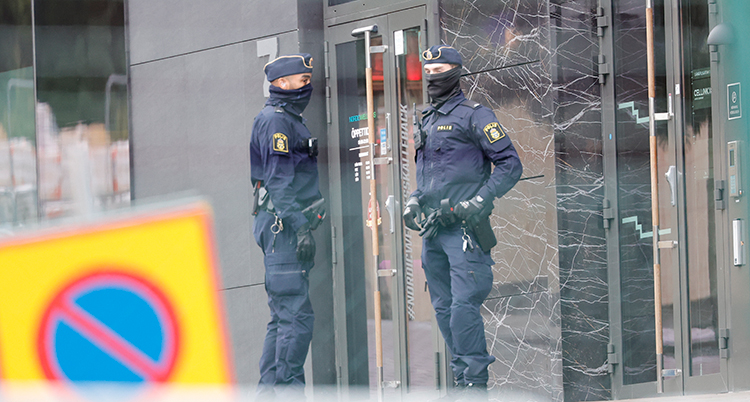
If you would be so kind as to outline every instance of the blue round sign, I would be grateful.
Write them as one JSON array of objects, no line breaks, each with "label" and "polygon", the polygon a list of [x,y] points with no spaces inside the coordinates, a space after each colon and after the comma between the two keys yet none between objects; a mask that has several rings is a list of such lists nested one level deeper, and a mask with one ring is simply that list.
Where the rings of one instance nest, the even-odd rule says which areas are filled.
[{"label": "blue round sign", "polygon": [[178,336],[175,315],[165,296],[158,288],[141,278],[120,272],[103,272],[87,276],[71,283],[60,292],[50,305],[42,321],[38,343],[40,360],[48,378],[78,382],[102,381],[117,382],[150,382],[167,380],[173,369],[178,349]]}]

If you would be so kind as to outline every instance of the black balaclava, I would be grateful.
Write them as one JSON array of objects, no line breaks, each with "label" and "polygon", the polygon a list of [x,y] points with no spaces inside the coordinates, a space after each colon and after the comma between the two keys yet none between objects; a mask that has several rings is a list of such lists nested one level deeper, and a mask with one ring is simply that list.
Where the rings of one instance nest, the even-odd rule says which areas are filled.
[{"label": "black balaclava", "polygon": [[275,100],[281,102],[285,108],[290,108],[290,111],[299,115],[304,111],[310,100],[313,88],[311,82],[302,87],[297,89],[289,90],[284,89],[271,85],[269,89],[270,93],[270,100]]},{"label": "black balaclava", "polygon": [[431,103],[433,107],[438,108],[441,106],[448,100],[460,92],[460,79],[462,71],[460,67],[455,67],[450,70],[440,73],[426,75],[428,93],[431,98]]}]

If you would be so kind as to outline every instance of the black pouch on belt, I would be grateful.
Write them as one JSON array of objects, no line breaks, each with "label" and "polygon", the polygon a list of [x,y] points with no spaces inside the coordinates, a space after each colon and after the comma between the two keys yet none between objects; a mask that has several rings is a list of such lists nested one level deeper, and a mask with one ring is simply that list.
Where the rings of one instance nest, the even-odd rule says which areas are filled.
[{"label": "black pouch on belt", "polygon": [[308,139],[307,147],[308,155],[311,157],[317,157],[319,152],[318,145],[318,139],[314,137]]},{"label": "black pouch on belt", "polygon": [[497,240],[491,225],[489,218],[480,220],[478,224],[473,226],[472,229],[479,245],[482,250],[486,252],[493,248],[497,244]]},{"label": "black pouch on belt", "polygon": [[261,181],[257,181],[254,187],[253,196],[252,216],[257,216],[260,210],[260,204],[259,200],[260,196],[260,190],[262,185]]}]

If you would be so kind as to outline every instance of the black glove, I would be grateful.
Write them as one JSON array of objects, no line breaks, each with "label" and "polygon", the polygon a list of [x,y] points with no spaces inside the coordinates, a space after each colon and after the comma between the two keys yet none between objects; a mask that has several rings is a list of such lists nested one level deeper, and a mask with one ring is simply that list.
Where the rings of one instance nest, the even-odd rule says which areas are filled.
[{"label": "black glove", "polygon": [[422,228],[418,234],[426,239],[430,239],[436,235],[439,225],[439,221],[441,213],[441,210],[434,210],[425,220]]},{"label": "black glove", "polygon": [[468,226],[472,227],[477,226],[479,222],[488,217],[492,211],[493,204],[482,198],[482,197],[478,195],[467,201],[463,201],[454,207],[454,213],[458,219],[464,221]]},{"label": "black glove", "polygon": [[296,233],[297,239],[297,244],[296,253],[297,259],[301,262],[309,262],[314,260],[315,252],[316,251],[314,238],[312,236],[309,223],[305,223]]},{"label": "black glove", "polygon": [[404,223],[410,230],[420,231],[421,229],[417,220],[421,221],[422,211],[417,197],[410,197],[405,207],[403,214]]}]

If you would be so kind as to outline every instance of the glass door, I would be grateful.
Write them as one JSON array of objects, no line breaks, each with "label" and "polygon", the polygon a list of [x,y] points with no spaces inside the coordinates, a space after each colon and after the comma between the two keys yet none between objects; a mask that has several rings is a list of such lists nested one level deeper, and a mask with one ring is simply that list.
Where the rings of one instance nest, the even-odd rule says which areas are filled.
[{"label": "glass door", "polygon": [[[420,260],[422,239],[404,227],[401,217],[404,201],[416,186],[412,132],[416,109],[422,109],[424,100],[420,56],[425,40],[424,26],[425,8],[420,7],[375,18],[329,27],[327,33],[330,103],[331,173],[332,219],[336,238],[334,244],[338,258],[334,267],[337,338],[337,357],[340,369],[341,387],[360,386],[375,391],[378,386],[376,315],[374,292],[379,289],[382,324],[383,376],[386,393],[405,393],[417,388],[434,388],[437,383],[433,317]],[[375,130],[375,145],[369,145],[366,92],[365,57],[371,57]],[[377,25],[377,32],[371,33],[371,49],[368,55],[363,36],[352,36],[352,30]],[[373,258],[372,230],[369,224],[370,213],[377,217],[378,240],[377,259]],[[371,180],[375,181],[376,203],[370,203]]]},{"label": "glass door", "polygon": [[[709,32],[707,0],[655,1],[654,16],[656,52],[657,112],[662,112],[656,126],[659,229],[658,242],[654,242],[651,214],[650,169],[648,134],[648,107],[645,83],[645,10],[641,1],[613,2],[614,25],[630,28],[615,34],[616,104],[617,233],[616,246],[618,250],[617,300],[613,300],[619,322],[612,322],[613,348],[620,352],[609,354],[621,368],[613,371],[613,390],[616,398],[654,396],[658,375],[663,377],[665,394],[679,394],[727,391],[727,379],[724,268],[727,264],[728,249],[723,201],[716,199],[722,184],[720,165],[722,142],[712,133],[711,66],[706,39]],[[663,365],[662,373],[657,372],[655,345],[653,251],[655,244],[659,249],[661,269]],[[644,18],[634,20],[633,14]]]},{"label": "glass door", "polygon": [[721,158],[723,141],[719,140],[712,129],[711,61],[706,40],[710,31],[708,0],[680,0],[677,21],[680,27],[675,43],[682,43],[680,63],[675,63],[675,76],[681,77],[679,82],[685,89],[681,98],[681,110],[677,117],[682,125],[676,135],[681,140],[676,144],[677,173],[678,221],[680,225],[679,252],[682,313],[680,317],[684,349],[682,355],[682,373],[685,393],[710,392],[727,392],[727,350],[723,350],[725,346],[725,306],[724,267],[728,265],[728,245],[723,238],[727,230],[723,222],[725,218],[721,199],[717,204],[715,190],[721,187]]}]

